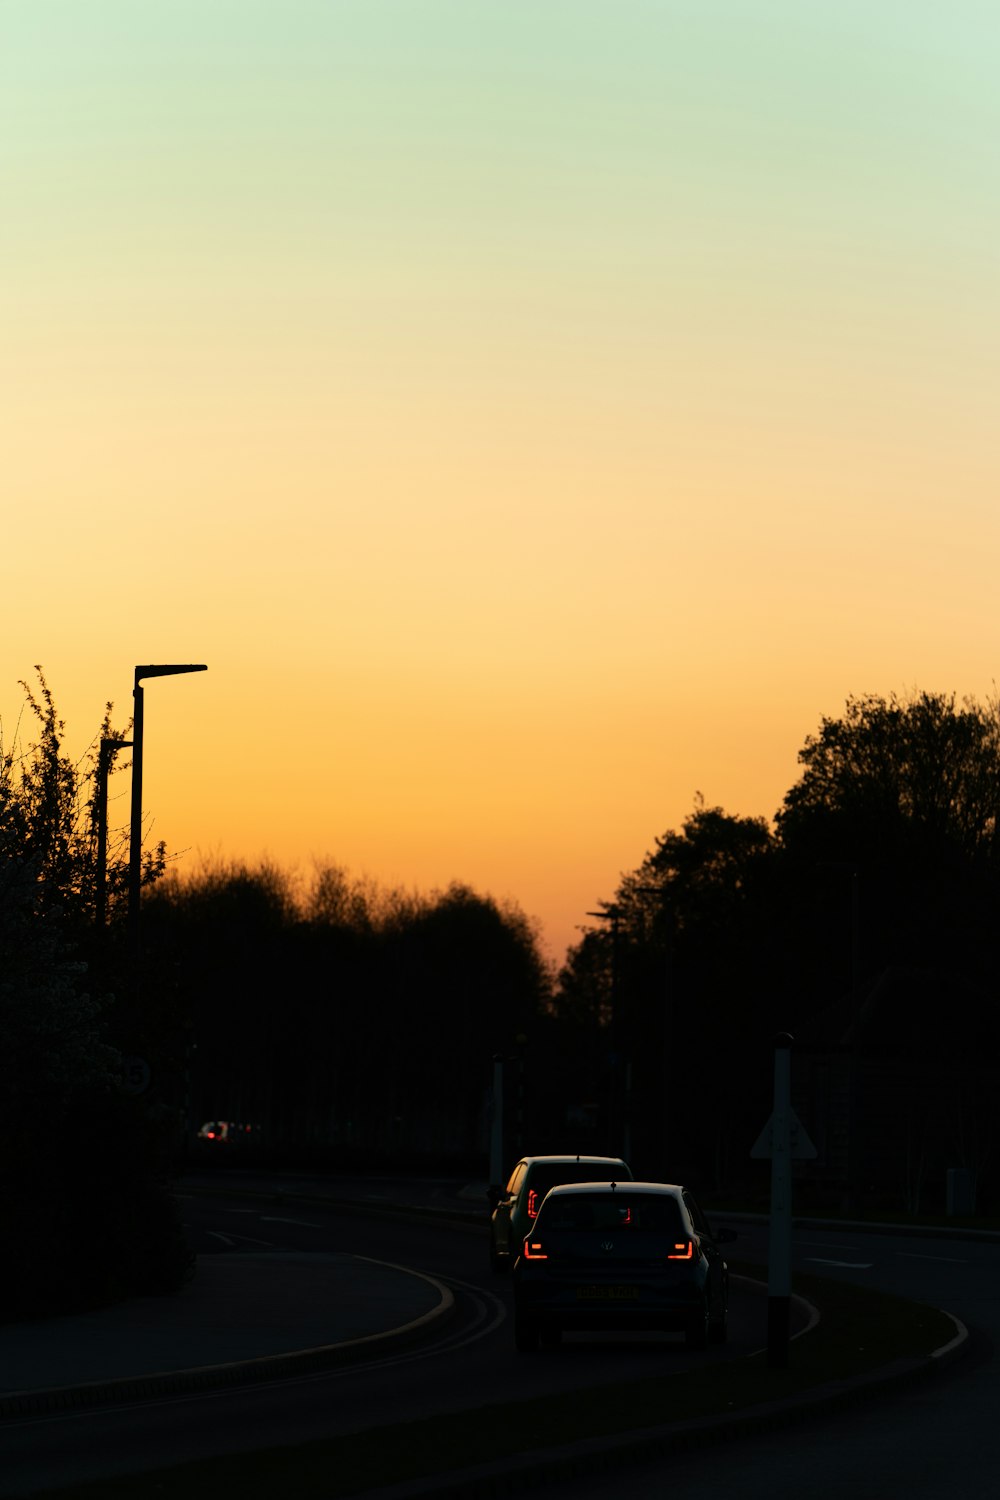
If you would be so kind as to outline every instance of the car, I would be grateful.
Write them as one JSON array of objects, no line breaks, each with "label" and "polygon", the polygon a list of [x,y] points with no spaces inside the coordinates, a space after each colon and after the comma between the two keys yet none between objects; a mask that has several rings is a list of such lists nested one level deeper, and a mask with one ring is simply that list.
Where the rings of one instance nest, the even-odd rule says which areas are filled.
[{"label": "car", "polygon": [[239,1148],[260,1144],[260,1126],[247,1123],[221,1120],[211,1120],[203,1123],[197,1132],[197,1141],[202,1142],[213,1142],[213,1147],[222,1145]]},{"label": "car", "polygon": [[490,1264],[494,1271],[503,1272],[513,1265],[547,1192],[557,1184],[588,1180],[631,1180],[632,1171],[620,1156],[566,1155],[525,1155],[517,1163],[504,1190],[494,1190],[490,1197],[493,1207],[490,1224]]},{"label": "car", "polygon": [[712,1231],[689,1190],[680,1185],[640,1181],[596,1182],[556,1185],[547,1193],[512,1269],[515,1343],[519,1352],[532,1352],[541,1344],[556,1344],[567,1330],[659,1330],[683,1333],[688,1347],[697,1350],[726,1340],[728,1313],[728,1268],[718,1245],[736,1237],[731,1230]]}]

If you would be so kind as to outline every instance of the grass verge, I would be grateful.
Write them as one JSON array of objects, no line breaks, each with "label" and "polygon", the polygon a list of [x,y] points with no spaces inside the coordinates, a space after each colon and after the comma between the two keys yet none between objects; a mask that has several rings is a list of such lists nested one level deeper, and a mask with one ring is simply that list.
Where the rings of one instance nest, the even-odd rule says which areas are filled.
[{"label": "grass verge", "polygon": [[[737,1413],[832,1382],[868,1374],[900,1360],[925,1358],[954,1337],[954,1325],[944,1314],[925,1306],[821,1278],[798,1277],[794,1289],[818,1305],[823,1315],[817,1328],[793,1344],[788,1370],[770,1370],[763,1354],[672,1371],[666,1375],[452,1413],[300,1445],[219,1457],[149,1473],[37,1492],[40,1500],[218,1500],[219,1494],[235,1493],[243,1500],[272,1500],[276,1494],[293,1494],[297,1500],[336,1500],[378,1487],[442,1474],[541,1448],[550,1448],[587,1438],[619,1436],[668,1423]],[[760,1276],[760,1267],[729,1262],[733,1273]]]}]

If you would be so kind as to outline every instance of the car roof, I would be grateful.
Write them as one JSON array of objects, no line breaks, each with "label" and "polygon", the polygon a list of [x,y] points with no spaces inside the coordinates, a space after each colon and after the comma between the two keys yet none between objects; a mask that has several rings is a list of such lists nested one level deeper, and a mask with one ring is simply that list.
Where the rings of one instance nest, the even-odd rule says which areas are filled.
[{"label": "car roof", "polygon": [[[598,1193],[606,1195],[612,1194],[619,1185],[602,1180],[557,1185],[550,1189],[546,1196],[567,1196]],[[676,1197],[682,1194],[684,1190],[680,1185],[628,1179],[620,1185],[631,1194],[637,1191],[644,1194]]]},{"label": "car roof", "polygon": [[611,1157],[584,1153],[575,1155],[563,1154],[524,1156],[519,1160],[526,1164],[548,1164],[557,1165],[581,1163],[598,1165],[603,1164],[622,1166],[627,1165],[622,1157]]}]

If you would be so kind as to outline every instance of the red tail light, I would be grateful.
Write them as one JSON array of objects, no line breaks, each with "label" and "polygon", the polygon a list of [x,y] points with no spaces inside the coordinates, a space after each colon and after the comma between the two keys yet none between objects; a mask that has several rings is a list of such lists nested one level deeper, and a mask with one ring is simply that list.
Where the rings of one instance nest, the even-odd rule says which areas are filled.
[{"label": "red tail light", "polygon": [[548,1258],[541,1242],[533,1241],[529,1237],[524,1242],[523,1248],[524,1252],[524,1256],[526,1260],[539,1260]]},{"label": "red tail light", "polygon": [[667,1253],[667,1260],[689,1260],[693,1259],[694,1245],[693,1241],[674,1244],[672,1251]]},{"label": "red tail light", "polygon": [[538,1212],[538,1192],[534,1189],[530,1189],[528,1194],[527,1207],[527,1215],[532,1219],[536,1217]]}]

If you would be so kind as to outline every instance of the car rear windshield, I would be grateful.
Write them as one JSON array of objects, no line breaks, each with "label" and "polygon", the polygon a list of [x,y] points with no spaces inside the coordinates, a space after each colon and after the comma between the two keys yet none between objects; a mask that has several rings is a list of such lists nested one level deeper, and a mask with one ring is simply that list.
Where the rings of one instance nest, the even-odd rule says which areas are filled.
[{"label": "car rear windshield", "polygon": [[687,1233],[677,1200],[669,1196],[633,1194],[624,1193],[596,1195],[572,1194],[548,1199],[543,1208],[538,1232],[629,1230],[662,1233],[674,1239]]}]

